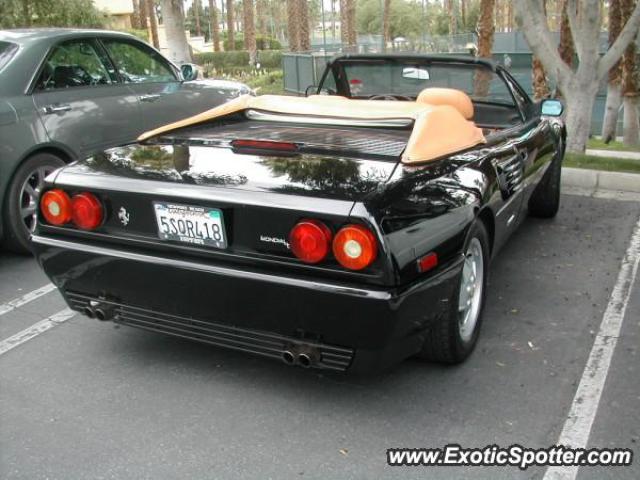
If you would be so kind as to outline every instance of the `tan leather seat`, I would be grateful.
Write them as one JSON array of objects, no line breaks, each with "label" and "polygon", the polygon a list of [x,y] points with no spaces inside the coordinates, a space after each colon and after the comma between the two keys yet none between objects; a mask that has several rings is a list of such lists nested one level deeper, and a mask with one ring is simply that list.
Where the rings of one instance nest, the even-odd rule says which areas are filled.
[{"label": "tan leather seat", "polygon": [[416,100],[417,103],[420,103],[435,106],[448,105],[453,107],[460,112],[463,117],[468,120],[472,119],[474,115],[474,106],[469,96],[464,92],[460,90],[445,88],[426,88],[420,92]]}]

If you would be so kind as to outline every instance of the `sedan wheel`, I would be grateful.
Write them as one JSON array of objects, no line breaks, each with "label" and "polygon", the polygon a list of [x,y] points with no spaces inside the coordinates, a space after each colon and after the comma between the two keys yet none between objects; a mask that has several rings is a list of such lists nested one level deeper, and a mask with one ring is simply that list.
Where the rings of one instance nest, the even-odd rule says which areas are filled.
[{"label": "sedan wheel", "polygon": [[4,245],[15,252],[26,253],[30,252],[30,235],[35,231],[38,208],[38,199],[47,176],[66,163],[63,160],[53,154],[44,153],[34,155],[25,161],[15,172],[8,189],[4,211]]},{"label": "sedan wheel", "polygon": [[58,168],[50,165],[36,168],[28,178],[23,183],[20,194],[20,215],[25,229],[32,233],[35,229],[39,195],[44,185],[44,179],[50,174]]}]

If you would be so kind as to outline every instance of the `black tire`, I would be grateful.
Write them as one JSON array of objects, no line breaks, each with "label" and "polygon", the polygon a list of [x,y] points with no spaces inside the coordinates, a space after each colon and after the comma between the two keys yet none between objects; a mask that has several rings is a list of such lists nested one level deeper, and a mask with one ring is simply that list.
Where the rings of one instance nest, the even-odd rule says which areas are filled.
[{"label": "black tire", "polygon": [[[8,249],[18,253],[31,253],[30,240],[31,232],[34,226],[35,217],[23,217],[22,213],[24,207],[33,207],[37,212],[38,204],[34,197],[38,197],[44,175],[52,172],[66,163],[57,156],[47,153],[40,153],[34,155],[23,162],[15,172],[7,190],[3,215],[4,221],[4,246]],[[27,183],[31,187],[30,191],[27,187]],[[35,196],[29,192],[35,192]]]},{"label": "black tire", "polygon": [[559,209],[560,204],[562,160],[564,152],[561,143],[557,152],[539,184],[537,186],[529,200],[528,209],[530,215],[535,217],[544,218],[551,218],[555,217]]},{"label": "black tire", "polygon": [[459,320],[459,299],[463,269],[456,278],[457,284],[449,301],[450,306],[447,313],[435,321],[426,333],[422,349],[418,354],[419,358],[434,362],[446,364],[457,364],[462,362],[473,352],[479,336],[485,304],[490,257],[489,238],[486,228],[481,220],[476,220],[470,229],[465,242],[464,249],[465,255],[474,238],[479,241],[483,257],[483,277],[481,283],[482,287],[478,315],[471,336],[466,340],[462,338]]}]

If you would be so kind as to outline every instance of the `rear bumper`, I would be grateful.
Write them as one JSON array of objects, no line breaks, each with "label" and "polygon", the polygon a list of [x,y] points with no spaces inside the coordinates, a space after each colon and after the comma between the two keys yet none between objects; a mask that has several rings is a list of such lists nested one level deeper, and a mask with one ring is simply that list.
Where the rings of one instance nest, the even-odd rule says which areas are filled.
[{"label": "rear bumper", "polygon": [[224,267],[203,261],[161,257],[157,255],[34,235],[33,240],[37,260],[73,309],[81,311],[91,302],[100,303],[111,311],[116,322],[279,359],[286,349],[311,347],[319,354],[314,367],[359,372],[383,369],[417,352],[422,345],[425,332],[436,318],[447,314],[461,264],[457,262],[435,276],[406,289],[369,289],[351,285]]}]

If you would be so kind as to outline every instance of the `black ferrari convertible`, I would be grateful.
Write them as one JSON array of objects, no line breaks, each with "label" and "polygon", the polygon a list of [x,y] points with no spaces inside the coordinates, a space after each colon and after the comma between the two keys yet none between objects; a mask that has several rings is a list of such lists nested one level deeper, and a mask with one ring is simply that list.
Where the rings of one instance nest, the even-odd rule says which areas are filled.
[{"label": "black ferrari convertible", "polygon": [[308,97],[244,96],[194,117],[143,134],[135,144],[112,149],[60,169],[49,177],[40,199],[40,213],[33,241],[39,263],[73,309],[91,317],[279,359],[290,365],[340,371],[372,371],[414,356],[445,363],[461,362],[470,354],[478,340],[491,259],[527,214],[551,218],[558,211],[565,138],[561,103],[551,99],[535,104],[507,72],[493,63],[468,57],[382,56],[342,56],[330,63],[316,92]]}]

